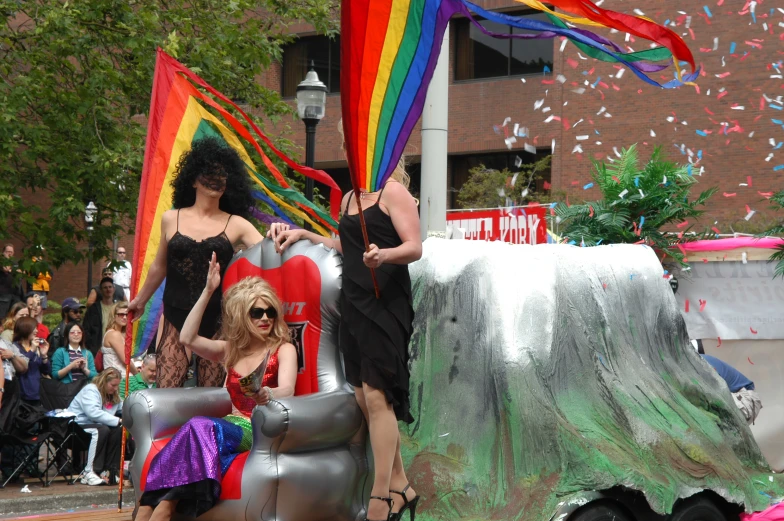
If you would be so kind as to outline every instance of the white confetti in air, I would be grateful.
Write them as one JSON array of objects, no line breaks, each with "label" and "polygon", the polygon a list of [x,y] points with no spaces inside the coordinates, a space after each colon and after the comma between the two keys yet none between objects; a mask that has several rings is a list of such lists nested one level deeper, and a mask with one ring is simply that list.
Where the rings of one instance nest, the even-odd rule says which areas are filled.
[{"label": "white confetti in air", "polygon": [[510,117],[506,117],[503,122],[502,127],[506,127],[509,122],[511,122],[511,118]]},{"label": "white confetti in air", "polygon": [[449,435],[450,433],[449,432],[439,435],[439,437],[445,437]]},{"label": "white confetti in air", "polygon": [[672,116],[670,116],[666,118],[667,121],[671,123],[676,119]]},{"label": "white confetti in air", "polygon": [[513,131],[513,135],[517,136],[518,134],[519,127],[519,123],[515,123]]},{"label": "white confetti in air", "polygon": [[522,165],[522,158],[521,158],[518,156],[516,156],[515,159],[515,167],[520,168]]},{"label": "white confetti in air", "polygon": [[556,142],[555,139],[552,139],[551,148],[551,153],[553,153],[554,154],[556,146]]},{"label": "white confetti in air", "polygon": [[535,146],[532,145],[526,142],[524,145],[524,147],[525,151],[532,154],[536,154],[537,151]]},{"label": "white confetti in air", "polygon": [[719,41],[719,37],[714,37],[714,45],[712,50],[715,51],[718,49]]},{"label": "white confetti in air", "polygon": [[521,197],[525,198],[528,194],[529,193],[529,189],[527,188],[521,192]]},{"label": "white confetti in air", "polygon": [[554,120],[554,115],[550,115],[549,117],[544,120],[544,123],[548,123]]},{"label": "white confetti in air", "polygon": [[616,74],[616,78],[619,79],[624,75],[625,71],[625,69],[621,68]]},{"label": "white confetti in air", "polygon": [[652,128],[650,131],[650,136],[652,137],[656,137],[656,134]]},{"label": "white confetti in air", "polygon": [[572,153],[572,154],[577,153],[583,153],[583,150],[580,144],[578,144],[573,148]]},{"label": "white confetti in air", "polygon": [[584,88],[578,88],[571,91],[573,92],[580,95],[584,93],[586,89]]},{"label": "white confetti in air", "polygon": [[521,78],[521,82],[524,83],[526,83],[526,79],[525,78]]},{"label": "white confetti in air", "polygon": [[624,189],[619,195],[620,198],[623,199],[625,195],[629,194],[628,193],[628,189]]},{"label": "white confetti in air", "polygon": [[745,106],[732,106],[731,109],[734,110],[745,110]]},{"label": "white confetti in air", "polygon": [[752,210],[745,216],[745,220],[748,221],[751,219],[756,212],[753,210]]},{"label": "white confetti in air", "polygon": [[560,47],[560,52],[562,52],[564,51],[568,41],[568,39],[564,39]]},{"label": "white confetti in air", "polygon": [[550,111],[551,109],[551,107],[547,106],[549,107],[544,107],[542,110],[543,113],[546,113]]},{"label": "white confetti in air", "polygon": [[583,56],[583,55],[578,52],[578,57],[582,60],[588,60],[588,58]]},{"label": "white confetti in air", "polygon": [[516,181],[518,177],[519,173],[515,173],[512,178],[510,182],[511,187],[514,188]]},{"label": "white confetti in air", "polygon": [[620,158],[621,156],[620,152],[618,151],[617,147],[613,147],[613,152],[614,152],[616,156]]},{"label": "white confetti in air", "polygon": [[576,122],[572,125],[572,128],[574,128],[578,125],[584,121],[585,120],[581,118],[581,119]]},{"label": "white confetti in air", "polygon": [[564,83],[568,80],[567,79],[563,74],[559,74],[556,78],[557,81],[563,84]]},{"label": "white confetti in air", "polygon": [[534,110],[537,110],[542,107],[545,101],[546,100],[543,99],[535,101],[534,108]]},{"label": "white confetti in air", "polygon": [[770,153],[765,160],[767,162],[769,162],[774,156],[774,154],[772,153]]},{"label": "white confetti in air", "polygon": [[597,111],[597,115],[599,115],[605,112],[606,111],[606,107],[602,106],[598,112]]},{"label": "white confetti in air", "polygon": [[579,141],[583,141],[589,139],[589,135],[579,135],[581,136],[576,136],[576,140]]}]

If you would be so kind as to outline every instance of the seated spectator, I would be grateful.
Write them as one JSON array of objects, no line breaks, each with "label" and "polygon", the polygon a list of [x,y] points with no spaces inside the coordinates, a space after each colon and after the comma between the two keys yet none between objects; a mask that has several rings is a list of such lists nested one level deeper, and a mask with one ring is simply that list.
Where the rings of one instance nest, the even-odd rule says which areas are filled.
[{"label": "seated spectator", "polygon": [[29,316],[29,311],[26,302],[17,302],[11,306],[3,324],[3,331],[0,335],[2,339],[9,343],[13,342],[13,332],[15,321],[24,316]]},{"label": "seated spectator", "polygon": [[55,350],[65,346],[67,338],[64,333],[68,324],[73,323],[80,323],[84,307],[75,297],[69,297],[62,302],[61,321],[55,328],[50,335],[48,339],[51,349]]},{"label": "seated spectator", "polygon": [[104,333],[113,321],[112,316],[112,310],[116,302],[115,297],[115,287],[111,278],[105,276],[100,282],[101,299],[97,302],[87,308],[83,321],[83,326],[85,337],[85,345],[92,354],[96,355],[102,346]]},{"label": "seated spectator", "polygon": [[93,486],[106,484],[98,474],[104,471],[109,471],[109,484],[118,483],[119,471],[119,460],[122,438],[121,418],[119,416],[122,404],[118,392],[120,373],[111,367],[101,373],[92,384],[88,384],[75,396],[67,410],[76,414],[75,420],[87,432],[91,434],[91,438],[86,466],[80,475],[82,483]]},{"label": "seated spectator", "polygon": [[24,357],[17,346],[0,338],[0,358],[4,367],[4,378],[7,380],[14,380],[18,374],[22,374],[26,372],[28,368],[28,359]]},{"label": "seated spectator", "polygon": [[[128,384],[128,396],[134,392],[145,389],[156,388],[156,373],[157,367],[155,354],[147,354],[143,359],[141,367],[138,373],[130,377]],[[121,399],[125,400],[125,381],[121,381],[120,392]]]},{"label": "seated spectator", "polygon": [[29,316],[35,319],[39,325],[38,330],[38,336],[44,339],[48,338],[50,334],[48,327],[42,323],[44,312],[41,303],[41,299],[39,295],[32,293],[28,293],[26,297],[26,303],[30,314]]},{"label": "seated spectator", "polygon": [[92,380],[96,375],[95,363],[93,355],[84,346],[84,335],[81,326],[77,323],[70,323],[65,330],[65,335],[68,340],[67,347],[57,349],[52,357],[52,377],[65,383],[69,383],[83,379]]},{"label": "seated spectator", "polygon": [[748,378],[735,368],[723,361],[710,355],[701,355],[716,371],[721,378],[725,381],[734,399],[736,405],[741,411],[749,425],[753,424],[762,407],[761,400],[755,390],[754,382]]},{"label": "seated spectator", "polygon": [[[86,306],[89,307],[98,300],[102,293],[101,290],[101,282],[99,284],[91,288],[87,296]],[[126,300],[125,293],[122,287],[115,284],[113,300],[116,302]],[[114,282],[114,272],[107,267],[102,270],[101,276],[101,280],[108,278],[112,279],[113,284]]]},{"label": "seated spectator", "polygon": [[40,383],[41,375],[51,375],[51,366],[48,355],[49,347],[47,341],[39,337],[37,331],[40,326],[33,317],[23,317],[16,321],[14,332],[14,345],[28,361],[28,370],[19,376],[19,383],[22,401],[32,405],[41,405],[40,394]]},{"label": "seated spectator", "polygon": [[[126,328],[128,320],[128,303],[123,301],[114,305],[112,312],[112,322],[109,326],[104,335],[101,350],[103,357],[104,368],[113,367],[119,371],[123,379],[126,377],[125,338]],[[137,372],[135,365],[131,364],[130,369],[133,375]]]}]

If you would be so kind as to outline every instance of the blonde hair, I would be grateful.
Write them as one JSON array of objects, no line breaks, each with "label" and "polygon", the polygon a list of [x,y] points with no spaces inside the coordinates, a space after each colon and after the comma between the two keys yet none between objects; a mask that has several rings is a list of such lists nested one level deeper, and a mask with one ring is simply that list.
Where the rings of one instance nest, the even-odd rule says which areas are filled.
[{"label": "blonde hair", "polygon": [[119,392],[111,395],[107,394],[107,386],[110,381],[114,379],[123,379],[120,373],[116,368],[110,367],[105,369],[95,378],[94,383],[98,389],[102,398],[103,405],[107,403],[116,404],[120,403]]},{"label": "blonde hair", "polygon": [[288,327],[283,319],[282,305],[277,295],[272,287],[260,277],[248,277],[241,280],[229,288],[223,296],[222,335],[226,343],[224,363],[229,368],[234,367],[239,360],[244,355],[243,351],[249,347],[254,338],[261,341],[265,340],[250,318],[250,311],[258,298],[263,300],[275,309],[277,314],[267,340],[273,342],[269,347],[271,353],[276,351],[280,345],[291,340]]},{"label": "blonde hair", "polygon": [[[406,166],[405,155],[403,153],[389,179],[392,179],[398,182],[405,188],[408,190],[410,183],[410,177],[406,171]],[[342,117],[338,123],[338,129],[341,139],[342,146],[345,152],[345,140],[343,122]]]},{"label": "blonde hair", "polygon": [[[117,316],[118,311],[123,309],[127,310],[129,306],[128,302],[124,301],[120,301],[114,305],[112,309],[111,314],[113,320],[107,327],[105,333],[113,329],[115,324],[114,320]],[[126,326],[123,326],[120,332],[121,334],[125,335],[127,326],[127,323]]]}]

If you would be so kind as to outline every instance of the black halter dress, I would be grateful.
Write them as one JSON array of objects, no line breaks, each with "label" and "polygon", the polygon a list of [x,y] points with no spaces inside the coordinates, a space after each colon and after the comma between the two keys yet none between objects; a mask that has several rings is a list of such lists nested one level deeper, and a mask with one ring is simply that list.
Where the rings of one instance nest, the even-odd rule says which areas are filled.
[{"label": "black halter dress", "polygon": [[[363,382],[376,389],[383,390],[399,421],[414,422],[409,410],[409,389],[408,346],[412,331],[413,316],[411,282],[407,265],[383,264],[374,270],[380,291],[380,299],[376,299],[370,270],[363,262],[365,247],[358,215],[350,215],[345,211],[339,222],[339,234],[344,257],[341,298],[341,316],[339,340],[344,357],[347,381],[354,386],[361,386]],[[383,212],[377,202],[364,210],[369,241],[381,249],[397,247],[402,244],[389,215]]]}]

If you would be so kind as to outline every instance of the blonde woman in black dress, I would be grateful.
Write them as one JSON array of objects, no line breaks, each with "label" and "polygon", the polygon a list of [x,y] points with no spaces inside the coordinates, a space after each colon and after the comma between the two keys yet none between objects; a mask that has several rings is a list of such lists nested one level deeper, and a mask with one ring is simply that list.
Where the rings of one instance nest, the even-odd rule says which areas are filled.
[{"label": "blonde woman in black dress", "polygon": [[[326,238],[305,230],[288,228],[286,224],[273,224],[268,233],[280,252],[301,239],[324,244],[339,251],[344,257],[339,341],[344,357],[347,381],[355,387],[357,401],[368,423],[374,460],[375,476],[366,518],[372,520],[397,519],[408,509],[413,520],[418,497],[408,483],[400,455],[400,438],[397,421],[413,422],[409,407],[408,344],[412,333],[413,311],[408,264],[419,259],[423,253],[416,199],[407,190],[408,179],[402,161],[381,191],[360,194],[361,210],[352,191],[346,194],[342,202],[338,238]],[[366,253],[358,216],[359,210],[364,212],[370,246]],[[369,268],[374,268],[380,291],[380,299],[376,299]]]}]

